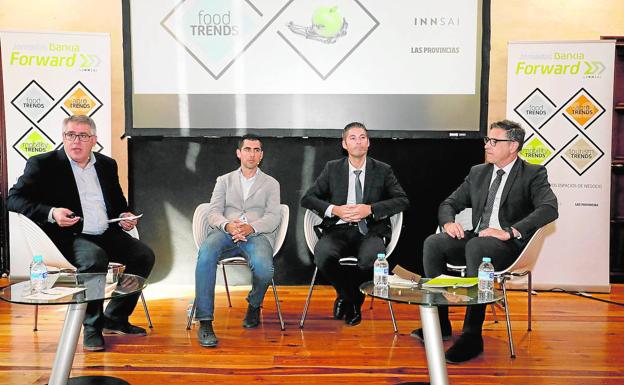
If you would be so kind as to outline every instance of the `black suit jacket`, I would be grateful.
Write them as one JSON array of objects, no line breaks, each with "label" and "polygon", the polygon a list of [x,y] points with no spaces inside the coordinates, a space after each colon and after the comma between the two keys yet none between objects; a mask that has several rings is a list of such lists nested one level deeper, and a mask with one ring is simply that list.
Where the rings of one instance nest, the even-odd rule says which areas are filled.
[{"label": "black suit jacket", "polygon": [[[25,215],[38,224],[50,237],[57,246],[61,247],[62,243],[70,238],[82,232],[83,221],[79,221],[74,226],[62,228],[55,224],[48,222],[48,215],[52,207],[67,208],[82,218],[83,214],[77,187],[70,163],[64,149],[61,149],[32,157],[27,161],[24,173],[10,190],[7,201],[8,209]],[[96,159],[95,166],[109,218],[117,218],[121,213],[129,211],[128,206],[119,183],[117,163],[112,159],[99,153],[94,153]]]},{"label": "black suit jacket", "polygon": [[[392,232],[389,217],[399,212],[405,211],[409,205],[408,197],[396,178],[390,165],[367,157],[366,164],[363,198],[363,203],[372,205],[372,215],[366,218],[369,233],[375,234],[389,240]],[[327,162],[323,170],[315,182],[306,192],[301,201],[302,206],[313,211],[322,218],[321,229],[325,229],[335,224],[340,218],[336,216],[330,218],[324,216],[326,211],[330,204],[343,205],[347,203],[349,170],[348,158],[344,158]]]},{"label": "black suit jacket", "polygon": [[[545,167],[528,163],[518,157],[508,176],[502,192],[499,210],[499,222],[502,227],[512,227],[520,232],[522,239],[516,241],[520,247],[524,247],[535,231],[541,227],[555,220],[558,216],[558,206],[557,199],[550,187]],[[492,164],[487,163],[473,166],[464,181],[439,207],[438,218],[440,227],[449,222],[454,222],[455,215],[466,208],[472,208],[472,223],[475,230],[482,215],[484,208],[494,167]]]}]

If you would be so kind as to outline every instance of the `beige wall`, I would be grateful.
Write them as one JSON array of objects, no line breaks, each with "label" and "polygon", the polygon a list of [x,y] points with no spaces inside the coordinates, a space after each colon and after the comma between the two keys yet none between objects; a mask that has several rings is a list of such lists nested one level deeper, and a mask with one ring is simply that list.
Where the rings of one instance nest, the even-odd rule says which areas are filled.
[{"label": "beige wall", "polygon": [[491,42],[489,100],[489,121],[500,120],[506,116],[506,82],[507,60],[507,42],[511,41],[562,40],[594,40],[606,35],[624,35],[624,0],[491,0]]},{"label": "beige wall", "polygon": [[[489,121],[505,118],[507,42],[526,40],[581,40],[598,39],[602,35],[624,35],[624,0],[491,0],[491,47]],[[119,139],[124,129],[122,34],[121,0],[0,0],[0,29],[54,31],[110,32],[111,36],[112,68],[112,155],[119,161],[121,183],[126,191],[127,183],[127,143]]]},{"label": "beige wall", "polygon": [[122,34],[121,0],[0,0],[0,30],[58,31],[87,32],[106,32],[111,34],[111,65],[112,85],[111,90],[112,130],[112,156],[119,162],[119,170],[122,186],[127,192],[127,141],[119,139],[124,131],[123,63]]}]

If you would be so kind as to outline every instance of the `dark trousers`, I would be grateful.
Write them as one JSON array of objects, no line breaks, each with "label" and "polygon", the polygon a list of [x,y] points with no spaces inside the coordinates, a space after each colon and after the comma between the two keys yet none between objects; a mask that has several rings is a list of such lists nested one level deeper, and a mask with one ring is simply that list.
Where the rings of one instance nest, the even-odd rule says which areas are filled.
[{"label": "dark trousers", "polygon": [[[365,296],[359,291],[359,287],[363,282],[370,281],[373,275],[373,267],[377,254],[385,251],[385,245],[383,240],[380,236],[370,233],[363,235],[358,231],[357,225],[344,224],[342,225],[335,225],[325,230],[315,247],[314,254],[314,260],[316,265],[321,272],[330,282],[336,290],[337,296],[360,307],[363,302]],[[340,258],[352,256],[357,258],[357,266],[341,266],[338,262]]]},{"label": "dark trousers", "polygon": [[[444,233],[440,233],[429,236],[424,242],[423,253],[424,268],[426,277],[435,277],[441,274],[448,273],[446,265],[448,263],[455,265],[467,265],[467,277],[476,277],[483,257],[490,257],[495,270],[503,270],[514,262],[521,251],[515,241],[502,241],[492,237],[480,237],[472,232],[466,232],[464,239],[455,239]],[[486,305],[468,306],[466,313],[463,328],[463,333],[481,334],[482,327],[485,317]],[[448,316],[448,306],[438,306],[440,321],[442,328],[450,327]]]},{"label": "dark trousers", "polygon": [[[108,262],[117,262],[126,265],[125,272],[147,278],[151,272],[155,259],[153,251],[146,245],[123,231],[119,228],[111,227],[104,233],[100,235],[93,235],[81,234],[58,245],[64,256],[82,273],[107,272]],[[109,302],[104,315],[115,321],[125,323],[137,304],[140,293],[137,294],[114,299]],[[88,302],[85,318],[83,325],[87,328],[99,330],[103,329],[103,301]]]}]

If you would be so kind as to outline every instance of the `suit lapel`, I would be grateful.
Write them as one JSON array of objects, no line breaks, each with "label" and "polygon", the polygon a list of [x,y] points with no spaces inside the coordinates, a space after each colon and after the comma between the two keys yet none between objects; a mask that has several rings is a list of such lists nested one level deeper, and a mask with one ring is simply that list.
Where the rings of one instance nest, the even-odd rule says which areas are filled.
[{"label": "suit lapel", "polygon": [[477,218],[480,218],[483,212],[484,207],[487,199],[488,193],[493,171],[494,168],[492,164],[488,164],[485,168],[483,173],[481,177],[481,181],[480,183],[482,187],[480,188],[478,206]]},{"label": "suit lapel", "polygon": [[348,190],[349,176],[350,178],[349,171],[349,167],[348,158],[344,158],[339,170],[339,174],[336,179],[337,181],[336,190],[338,193],[336,194],[338,199],[339,199],[341,204],[346,204],[348,196]]},{"label": "suit lapel", "polygon": [[242,187],[242,184],[240,179],[241,177],[241,170],[237,169],[231,176],[233,180],[231,180],[232,186],[237,198],[241,205],[244,203]]},{"label": "suit lapel", "polygon": [[[247,198],[248,199],[254,195],[260,188],[264,183],[265,183],[266,179],[265,175],[258,169],[256,178],[250,188]],[[241,193],[242,191],[242,185],[241,187]]]},{"label": "suit lapel", "polygon": [[364,185],[363,198],[362,196],[363,203],[370,202],[368,198],[370,194],[370,191],[372,187],[375,170],[375,166],[371,158],[367,157],[366,160],[365,176]]},{"label": "suit lapel", "polygon": [[504,186],[499,207],[502,207],[507,198],[511,188],[517,177],[520,169],[522,160],[518,158],[510,171]]}]

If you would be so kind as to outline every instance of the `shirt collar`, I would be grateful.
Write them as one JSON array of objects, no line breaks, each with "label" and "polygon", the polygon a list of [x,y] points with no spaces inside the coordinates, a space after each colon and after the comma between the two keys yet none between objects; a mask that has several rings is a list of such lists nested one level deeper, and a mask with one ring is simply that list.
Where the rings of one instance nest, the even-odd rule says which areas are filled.
[{"label": "shirt collar", "polygon": [[[95,166],[94,165],[96,162],[96,158],[93,152],[91,152],[90,155],[89,162],[88,160],[86,167],[85,165],[85,169],[91,166]],[[78,163],[73,160],[65,150],[62,151],[64,151],[72,166],[80,167]]]},{"label": "shirt collar", "polygon": [[350,174],[354,172],[353,171],[357,170],[361,170],[364,173],[366,169],[366,157],[365,160],[361,168],[356,168],[351,164],[349,160],[348,159],[349,171]]},{"label": "shirt collar", "polygon": [[244,180],[251,181],[249,180],[254,180],[261,172],[260,168],[259,167],[256,169],[256,173],[250,178],[245,178],[245,177],[242,172],[242,167],[239,167],[238,172],[239,170],[239,176]]},{"label": "shirt collar", "polygon": [[[502,169],[505,173],[505,175],[508,175],[513,167],[518,158],[517,156],[515,159],[504,167]],[[496,173],[500,168],[494,164],[494,173]]]}]

